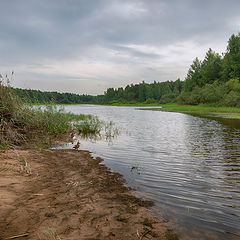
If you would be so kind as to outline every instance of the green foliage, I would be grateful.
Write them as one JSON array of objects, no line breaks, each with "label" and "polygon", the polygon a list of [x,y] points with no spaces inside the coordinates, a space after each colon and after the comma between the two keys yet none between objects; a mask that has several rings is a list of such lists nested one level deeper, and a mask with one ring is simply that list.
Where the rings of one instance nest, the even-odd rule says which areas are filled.
[{"label": "green foliage", "polygon": [[239,35],[235,35],[233,34],[229,39],[226,53],[224,57],[223,66],[223,80],[227,81],[228,79],[235,78],[240,78],[240,33],[237,34]]},{"label": "green foliage", "polygon": [[205,85],[206,84],[210,84],[214,82],[219,79],[220,79],[222,70],[222,61],[221,56],[217,53],[216,53],[210,48],[206,54],[205,59],[203,60],[200,72],[201,76],[201,83]]},{"label": "green foliage", "polygon": [[193,62],[188,71],[188,73],[184,83],[184,91],[191,91],[197,86],[201,86],[203,85],[202,80],[201,72],[202,62],[197,58],[195,58]]},{"label": "green foliage", "polygon": [[43,135],[56,135],[66,133],[72,129],[72,121],[86,120],[93,118],[89,115],[80,115],[68,114],[64,113],[63,109],[51,105],[43,107],[29,107],[23,104],[23,102],[16,95],[12,88],[9,85],[7,75],[6,78],[1,77],[0,86],[0,147],[4,148],[9,145],[19,145],[25,141],[30,139],[34,136]]},{"label": "green foliage", "polygon": [[220,104],[224,106],[235,107],[240,107],[240,93],[232,90],[233,91],[231,91],[223,98],[221,103],[223,104]]},{"label": "green foliage", "polygon": [[84,104],[92,103],[97,104],[102,103],[103,96],[101,95],[97,96],[85,95],[81,95],[70,93],[49,92],[44,92],[37,90],[26,89],[22,89],[16,88],[14,90],[17,96],[22,99],[25,103],[32,104],[46,104],[50,103],[61,104],[81,104],[86,103]]},{"label": "green foliage", "polygon": [[221,84],[216,81],[212,84],[207,84],[203,87],[201,88],[199,87],[195,87],[191,92],[184,92],[178,97],[177,102],[178,104],[182,104],[197,105],[201,103],[206,104],[211,104],[215,105],[220,103],[227,93],[227,90],[224,84]]},{"label": "green foliage", "polygon": [[184,89],[177,98],[177,102],[180,104],[186,104],[197,105],[201,103],[206,104],[210,104],[216,106],[226,106],[235,107],[240,105],[240,81],[239,83],[240,75],[240,34],[236,35],[232,35],[228,42],[227,50],[223,58],[220,55],[209,49],[205,56],[204,60],[201,62],[196,58],[190,68],[187,76],[184,82]]},{"label": "green foliage", "polygon": [[116,89],[110,88],[105,92],[104,99],[103,103],[108,104],[136,104],[140,103],[151,104],[159,102],[172,102],[176,100],[176,98],[181,92],[183,88],[183,82],[178,79],[174,82],[172,81],[162,82],[158,82],[154,81],[154,83],[148,84],[143,81],[142,83],[133,85],[133,84],[125,86],[125,89],[121,88]]},{"label": "green foliage", "polygon": [[84,134],[82,135],[91,134],[100,134],[101,129],[103,128],[104,122],[99,120],[98,117],[94,116],[93,116],[89,118],[85,118],[83,121],[77,122],[79,123],[74,124],[75,129],[77,130],[79,134]]},{"label": "green foliage", "polygon": [[156,100],[152,98],[146,98],[148,99],[144,102],[147,104],[157,103],[156,102]]},{"label": "green foliage", "polygon": [[204,86],[201,90],[202,98],[200,102],[198,103],[210,103],[212,104],[219,103],[226,94],[227,92],[225,86],[223,84],[219,84],[217,81],[212,84],[208,84]]},{"label": "green foliage", "polygon": [[238,78],[233,78],[226,82],[226,84],[225,84],[228,89],[228,90],[233,91],[235,91],[240,92],[240,83]]}]

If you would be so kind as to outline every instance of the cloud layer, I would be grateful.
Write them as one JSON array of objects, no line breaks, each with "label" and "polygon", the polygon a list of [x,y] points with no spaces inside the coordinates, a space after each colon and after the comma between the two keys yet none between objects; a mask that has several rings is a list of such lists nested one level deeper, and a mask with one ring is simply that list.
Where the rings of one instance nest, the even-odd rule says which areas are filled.
[{"label": "cloud layer", "polygon": [[201,1],[189,0],[98,0],[91,1],[83,0],[10,0],[0,0],[1,13],[0,18],[0,72],[4,73],[13,69],[16,73],[13,85],[18,87],[45,90],[55,90],[66,92],[100,94],[109,87],[117,87],[139,82],[143,80],[147,82],[173,80],[185,77],[188,68],[194,57],[203,58],[209,47],[220,53],[224,52],[230,35],[239,31],[240,27],[240,19],[239,14],[240,4],[239,0],[205,0]]}]

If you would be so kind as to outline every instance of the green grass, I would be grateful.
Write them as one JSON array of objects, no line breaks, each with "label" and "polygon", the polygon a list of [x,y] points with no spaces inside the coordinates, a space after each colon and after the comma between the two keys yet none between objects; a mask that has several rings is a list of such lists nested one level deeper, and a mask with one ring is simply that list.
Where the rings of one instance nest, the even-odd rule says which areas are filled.
[{"label": "green grass", "polygon": [[99,120],[98,117],[94,116],[91,116],[93,117],[83,119],[83,120],[78,122],[74,124],[74,128],[77,130],[78,134],[84,134],[82,135],[91,134],[100,134],[100,132],[103,127],[104,122]]},{"label": "green grass", "polygon": [[150,104],[144,103],[115,103],[113,104],[105,104],[103,105],[110,106],[131,106],[135,107],[148,106],[148,107],[155,106],[162,106],[162,104],[158,103],[148,103]]},{"label": "green grass", "polygon": [[63,108],[58,108],[60,107],[52,105],[42,106],[28,106],[19,99],[9,84],[8,77],[3,78],[0,74],[0,148],[3,150],[10,146],[19,145],[32,140],[30,139],[47,139],[48,143],[50,144],[49,138],[46,136],[52,136],[56,137],[59,135],[68,133],[76,129],[79,131],[90,132],[94,134],[99,132],[101,127],[99,119],[90,115],[85,115],[81,114],[77,115],[69,113],[65,113]]},{"label": "green grass", "polygon": [[47,228],[49,229],[45,229],[37,233],[37,235],[39,239],[40,240],[61,240],[61,239],[57,233],[56,230],[55,230],[52,228]]},{"label": "green grass", "polygon": [[148,110],[163,111],[172,112],[176,112],[192,114],[203,115],[208,116],[206,115],[213,116],[227,118],[229,118],[240,119],[240,108],[230,107],[215,107],[201,104],[196,106],[194,105],[179,105],[172,103],[170,104],[163,104],[162,103],[161,108],[148,108]]}]

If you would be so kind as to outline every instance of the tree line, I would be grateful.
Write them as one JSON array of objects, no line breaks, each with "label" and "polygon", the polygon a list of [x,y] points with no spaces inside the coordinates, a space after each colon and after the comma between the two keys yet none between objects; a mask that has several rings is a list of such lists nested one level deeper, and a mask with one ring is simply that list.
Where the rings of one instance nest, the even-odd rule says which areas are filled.
[{"label": "tree line", "polygon": [[96,96],[88,95],[83,94],[83,95],[68,93],[51,92],[36,90],[15,88],[14,90],[17,95],[26,102],[30,104],[45,104],[49,103],[64,104],[80,104],[93,103],[98,104],[102,103],[102,101],[103,95]]},{"label": "tree line", "polygon": [[21,97],[29,99],[33,103],[44,103],[52,101],[56,103],[65,104],[69,104],[92,103],[97,104],[152,103],[165,103],[176,102],[179,104],[185,104],[196,105],[201,103],[205,104],[209,104],[217,106],[227,106],[240,107],[240,33],[236,34],[233,34],[228,41],[228,44],[225,53],[221,54],[217,53],[210,48],[202,61],[197,58],[194,59],[189,69],[186,77],[184,81],[178,79],[174,81],[157,82],[149,83],[142,82],[138,84],[134,84],[128,85],[124,88],[108,88],[104,93],[104,95],[95,96],[87,95],[80,95],[68,93],[48,92],[43,92],[35,90],[30,90],[16,89],[17,94]]},{"label": "tree line", "polygon": [[176,100],[181,104],[187,104],[196,105],[201,103],[214,105],[217,106],[225,106],[240,107],[240,37],[240,33],[237,35],[232,35],[229,40],[225,54],[220,55],[211,49],[208,50],[203,61],[200,61],[197,57],[193,62],[189,70],[186,78],[184,82],[184,87],[182,92]]},{"label": "tree line", "polygon": [[207,52],[204,59],[202,61],[197,58],[194,59],[189,69],[186,77],[184,81],[176,80],[177,81],[157,82],[149,84],[143,82],[139,84],[127,86],[125,89],[121,88],[116,89],[108,88],[104,95],[104,102],[109,103],[122,103],[129,102],[152,103],[156,102],[163,103],[176,102],[179,104],[197,105],[201,103],[206,104],[210,104],[216,106],[227,106],[240,107],[240,32],[236,35],[232,35],[228,42],[226,52],[221,55],[215,52],[210,48]]}]

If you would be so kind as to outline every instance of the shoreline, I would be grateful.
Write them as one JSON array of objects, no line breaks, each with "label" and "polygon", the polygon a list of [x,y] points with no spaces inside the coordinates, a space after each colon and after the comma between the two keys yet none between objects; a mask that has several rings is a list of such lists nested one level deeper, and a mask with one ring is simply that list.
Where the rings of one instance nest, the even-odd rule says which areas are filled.
[{"label": "shoreline", "polygon": [[8,150],[4,153],[0,153],[0,186],[2,190],[0,201],[0,213],[1,217],[0,224],[0,240],[15,236],[19,239],[128,239],[168,239],[177,240],[178,238],[172,231],[168,230],[166,224],[163,219],[158,218],[148,209],[152,204],[152,202],[140,199],[135,196],[129,187],[127,187],[121,174],[112,172],[104,165],[100,164],[103,160],[99,158],[93,159],[88,151],[64,150],[38,150],[23,148],[12,150]]},{"label": "shoreline", "polygon": [[[69,106],[84,105],[105,106],[126,107],[138,107],[139,110],[149,110],[158,111],[173,112],[189,114],[209,117],[213,117],[231,119],[239,119],[240,121],[240,108],[232,107],[214,107],[202,105],[178,105],[174,103],[166,104],[147,104],[143,103],[133,104],[99,104],[87,103],[83,103],[81,104],[54,104],[52,105],[61,106],[66,106],[71,105]],[[145,107],[143,108],[140,107]]]},{"label": "shoreline", "polygon": [[140,108],[140,110],[150,110],[155,111],[172,112],[188,114],[196,116],[208,117],[212,117],[228,119],[233,119],[240,120],[240,108],[223,107],[219,107],[197,106],[187,105],[167,104],[163,104],[161,108],[154,108],[148,107],[150,108]]}]

